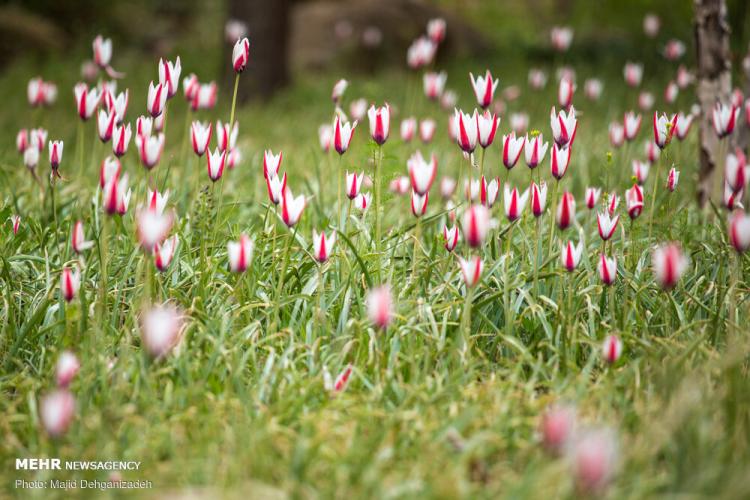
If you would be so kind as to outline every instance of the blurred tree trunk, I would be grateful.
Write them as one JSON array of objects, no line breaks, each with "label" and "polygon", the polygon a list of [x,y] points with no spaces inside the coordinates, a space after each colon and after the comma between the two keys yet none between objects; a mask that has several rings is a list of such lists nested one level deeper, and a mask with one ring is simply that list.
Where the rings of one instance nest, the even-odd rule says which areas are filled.
[{"label": "blurred tree trunk", "polygon": [[731,90],[731,68],[729,38],[729,27],[727,23],[725,0],[694,0],[694,29],[697,65],[697,95],[702,111],[699,134],[699,155],[700,159],[699,180],[697,192],[698,201],[703,207],[711,196],[712,188],[712,174],[717,165],[723,165],[724,159],[719,158],[719,142],[712,125],[712,110],[717,101],[728,102]]},{"label": "blurred tree trunk", "polygon": [[288,46],[290,19],[290,0],[229,0],[229,18],[243,21],[247,24],[250,43],[250,60],[240,79],[238,97],[241,102],[251,98],[267,98],[289,82]]}]

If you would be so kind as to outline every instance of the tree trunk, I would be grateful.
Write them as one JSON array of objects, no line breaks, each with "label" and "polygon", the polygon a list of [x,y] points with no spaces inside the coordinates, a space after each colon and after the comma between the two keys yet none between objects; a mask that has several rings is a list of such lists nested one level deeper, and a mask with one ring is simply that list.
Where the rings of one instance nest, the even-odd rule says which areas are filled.
[{"label": "tree trunk", "polygon": [[[741,118],[738,124],[738,129],[737,146],[744,151],[747,151],[748,144],[750,143],[750,121],[747,121],[750,119],[747,115],[744,105],[741,111]],[[750,99],[750,47],[748,47],[747,53],[742,62],[742,67],[744,79],[744,87],[743,92],[746,99]]]},{"label": "tree trunk", "polygon": [[697,61],[697,95],[702,111],[699,134],[699,155],[700,159],[699,180],[697,192],[698,201],[703,207],[711,196],[712,188],[712,174],[717,165],[723,165],[725,160],[719,157],[719,142],[712,125],[712,111],[717,101],[728,102],[731,90],[731,69],[729,39],[729,27],[727,23],[725,0],[694,0],[695,17],[694,30]]},{"label": "tree trunk", "polygon": [[[242,102],[250,98],[268,98],[276,91],[289,83],[288,47],[290,18],[290,0],[229,0],[229,18],[246,22],[250,44],[250,57],[248,65],[242,75],[238,92],[238,99]],[[234,77],[231,71],[231,64],[226,64],[231,74],[228,80],[233,81]]]}]

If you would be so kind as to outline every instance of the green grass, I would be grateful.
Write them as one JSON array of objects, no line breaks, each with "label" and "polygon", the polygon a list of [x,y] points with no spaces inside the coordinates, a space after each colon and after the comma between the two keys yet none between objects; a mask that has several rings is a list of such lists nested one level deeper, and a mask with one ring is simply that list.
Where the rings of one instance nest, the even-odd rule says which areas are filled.
[{"label": "green grass", "polygon": [[[660,193],[651,242],[647,225],[655,170],[648,176],[644,214],[631,226],[621,202],[621,225],[608,253],[618,255],[619,274],[611,303],[595,272],[600,245],[594,216],[583,206],[583,188],[609,181],[620,196],[630,184],[629,157],[639,155],[651,131],[648,115],[633,149],[616,151],[608,164],[607,125],[635,104],[636,94],[622,87],[619,66],[607,68],[603,100],[591,104],[582,97],[582,81],[594,71],[581,66],[576,101],[581,113],[571,166],[562,183],[578,200],[577,228],[554,232],[555,239],[583,239],[587,247],[579,269],[568,276],[559,263],[557,242],[547,254],[550,212],[542,218],[543,260],[538,294],[532,287],[535,223],[528,213],[513,228],[507,274],[503,262],[507,226],[500,199],[491,212],[500,221],[482,252],[486,269],[474,295],[471,330],[473,348],[463,357],[457,350],[465,290],[455,258],[443,250],[441,232],[447,215],[435,186],[417,245],[408,198],[386,193],[387,181],[406,172],[406,159],[417,147],[440,157],[439,175],[457,176],[464,167],[457,146],[447,140],[445,113],[420,99],[404,102],[413,81],[396,72],[354,79],[345,97],[391,102],[396,112],[384,151],[383,281],[392,284],[397,315],[387,332],[372,328],[363,300],[368,286],[378,284],[373,231],[374,209],[349,221],[348,243],[340,236],[333,259],[324,266],[325,286],[320,298],[317,267],[311,257],[311,233],[334,225],[337,159],[319,152],[316,127],[331,117],[329,87],[340,75],[302,75],[299,84],[268,103],[238,109],[243,163],[225,174],[222,197],[208,183],[204,161],[184,152],[185,104],[178,96],[169,105],[167,149],[153,176],[168,187],[181,245],[168,271],[155,277],[154,294],[185,309],[189,320],[179,349],[165,360],[151,361],[140,348],[138,321],[150,259],[136,246],[134,207],[143,201],[147,179],[132,145],[123,160],[135,193],[125,217],[107,219],[93,200],[104,148],[94,142],[93,121],[85,125],[84,165],[76,165],[76,120],[69,90],[76,78],[68,69],[60,74],[58,104],[43,113],[29,112],[23,99],[29,67],[20,63],[0,80],[0,90],[11,99],[1,117],[5,139],[0,150],[2,185],[0,388],[0,480],[8,495],[29,495],[12,487],[15,479],[81,478],[106,480],[106,473],[15,472],[15,457],[49,456],[72,460],[142,460],[141,472],[124,474],[125,479],[150,479],[160,494],[195,490],[209,497],[294,495],[304,497],[543,497],[577,495],[565,461],[545,455],[536,432],[540,414],[553,401],[575,401],[585,422],[618,429],[621,465],[609,492],[614,497],[744,497],[750,489],[750,384],[747,377],[747,333],[732,334],[730,306],[735,303],[741,326],[747,319],[747,258],[741,257],[737,276],[721,208],[702,213],[693,203],[697,163],[696,128],[686,143],[673,142],[663,162],[675,162],[683,174],[676,194]],[[18,128],[38,123],[66,142],[55,225],[49,203],[22,164],[10,141]],[[281,295],[276,292],[288,230],[267,211],[261,156],[264,148],[282,151],[292,190],[312,196],[295,237]],[[54,362],[64,348],[75,350],[83,366],[71,389],[77,400],[76,418],[66,436],[53,441],[42,432],[37,400],[54,386]],[[84,220],[88,238],[96,240],[103,223],[109,224],[107,314],[98,318],[100,267],[99,246],[85,253],[86,275],[79,299],[66,306],[59,295],[59,272],[75,260],[69,247],[70,227],[78,216]],[[654,282],[650,261],[652,244],[677,239],[691,260],[676,290],[663,293]],[[532,127],[549,136],[549,110],[556,88],[511,102],[484,168],[504,180],[497,144],[511,110],[528,109]],[[403,144],[398,137],[398,121],[408,114],[437,117],[439,128],[432,145]],[[156,76],[156,60],[128,66],[129,122],[143,111],[148,80]],[[226,243],[245,231],[256,243],[251,269],[241,279],[227,271]],[[359,124],[344,167],[373,173],[367,123]],[[464,110],[474,107],[466,72],[483,70],[486,63],[461,62],[450,67],[449,87],[459,90]],[[322,386],[325,368],[334,376],[350,362],[355,370],[347,390],[333,398]],[[626,345],[622,360],[607,368],[599,355],[602,338],[616,332]],[[490,66],[506,84],[525,85],[526,67]],[[230,96],[223,91],[218,109],[200,118],[228,120]],[[529,174],[522,160],[509,177],[514,186],[528,184]],[[502,299],[507,275],[513,324],[510,336]],[[7,218],[17,212],[23,217],[21,231],[13,238]],[[646,82],[658,96],[668,75],[658,75]],[[693,99],[685,91],[672,110],[687,109]],[[276,304],[280,311],[279,329],[268,330]],[[203,240],[208,248],[206,261],[199,256]],[[542,175],[549,180],[549,162],[543,162]],[[414,248],[421,254],[413,276]],[[46,172],[46,150],[38,171]],[[470,255],[462,242],[455,252]]]}]

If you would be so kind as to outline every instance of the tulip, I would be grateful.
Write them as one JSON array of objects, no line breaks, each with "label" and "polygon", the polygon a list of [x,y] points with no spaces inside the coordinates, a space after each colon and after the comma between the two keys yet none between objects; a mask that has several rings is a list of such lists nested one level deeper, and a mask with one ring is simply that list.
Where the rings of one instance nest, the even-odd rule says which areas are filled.
[{"label": "tulip", "polygon": [[624,136],[626,140],[631,141],[636,137],[640,129],[642,120],[641,115],[637,115],[631,111],[624,114],[623,124]]},{"label": "tulip", "polygon": [[357,120],[352,125],[348,122],[342,124],[341,118],[337,114],[334,124],[334,137],[333,141],[335,150],[342,156],[348,149],[355,129],[357,125]]},{"label": "tulip", "polygon": [[389,190],[393,192],[394,194],[403,195],[411,191],[411,182],[409,176],[402,176],[392,180],[389,186]]},{"label": "tulip", "polygon": [[343,96],[348,86],[348,81],[344,79],[339,79],[334,85],[332,91],[331,98],[334,104],[338,104]]},{"label": "tulip", "polygon": [[90,89],[83,83],[78,83],[74,88],[74,92],[77,105],[77,111],[80,118],[85,121],[91,117],[99,103],[100,96],[95,88]]},{"label": "tulip", "polygon": [[540,429],[543,445],[551,452],[555,454],[561,453],[574,435],[577,424],[577,416],[575,407],[568,405],[556,405],[549,408],[543,416],[540,425]]},{"label": "tulip", "polygon": [[163,214],[165,208],[169,197],[169,193],[168,189],[163,195],[156,190],[152,191],[148,188],[148,204],[147,206],[148,210],[157,214]]},{"label": "tulip", "polygon": [[240,162],[242,158],[241,150],[238,146],[228,151],[227,155],[226,166],[231,170],[235,168]]},{"label": "tulip", "polygon": [[416,130],[417,124],[416,118],[412,117],[408,117],[401,121],[400,128],[400,133],[401,139],[405,142],[410,142],[413,138]]},{"label": "tulip", "polygon": [[585,193],[585,199],[587,208],[594,209],[600,197],[601,193],[601,188],[587,187]]},{"label": "tulip", "polygon": [[58,168],[61,162],[63,153],[63,148],[64,144],[63,141],[49,141],[49,158],[50,164],[54,174],[56,174],[59,178]]},{"label": "tulip", "polygon": [[30,79],[27,85],[27,97],[29,104],[33,107],[40,106],[45,103],[45,82],[39,77]]},{"label": "tulip", "polygon": [[496,202],[499,191],[500,182],[498,178],[495,178],[488,182],[487,183],[483,175],[480,181],[480,202],[489,208],[492,208]]},{"label": "tulip", "polygon": [[210,142],[212,131],[212,123],[204,123],[197,121],[193,121],[191,127],[191,140],[193,149],[196,155],[200,157],[204,154],[207,149]]},{"label": "tulip", "polygon": [[437,157],[433,154],[429,162],[425,161],[420,151],[418,151],[410,157],[407,162],[407,166],[412,189],[419,195],[424,195],[429,191],[437,173]]},{"label": "tulip", "polygon": [[172,213],[162,214],[157,210],[147,209],[145,210],[138,210],[136,217],[137,234],[140,245],[147,252],[153,251],[155,245],[162,243],[166,238],[173,225],[174,217]]},{"label": "tulip", "polygon": [[631,87],[638,87],[641,83],[642,78],[643,74],[643,65],[637,63],[627,62],[624,67],[623,73],[626,84]]},{"label": "tulip", "polygon": [[489,111],[485,110],[484,113],[476,115],[477,121],[478,143],[485,149],[490,146],[494,139],[500,120],[495,114],[491,114]]},{"label": "tulip", "polygon": [[44,149],[47,142],[47,136],[48,134],[46,130],[41,128],[31,129],[29,133],[29,147],[36,146],[36,149],[41,153]]},{"label": "tulip", "polygon": [[493,78],[489,70],[487,70],[484,77],[480,75],[475,78],[471,72],[470,75],[470,80],[479,106],[485,109],[489,107],[493,100],[494,93],[499,83],[499,80]]},{"label": "tulip", "polygon": [[424,215],[426,212],[429,199],[429,193],[426,193],[423,195],[418,194],[416,191],[412,191],[411,196],[411,210],[413,215],[418,218]]},{"label": "tulip", "polygon": [[150,136],[153,128],[154,122],[153,117],[139,116],[136,122],[136,136]]},{"label": "tulip", "polygon": [[319,140],[321,148],[324,152],[328,152],[332,144],[333,140],[333,130],[331,126],[326,124],[322,124],[318,129]]},{"label": "tulip", "polygon": [[58,389],[48,394],[41,399],[40,404],[40,413],[41,421],[47,433],[52,437],[60,437],[66,433],[74,417],[76,403],[73,395],[67,389]]},{"label": "tulip", "polygon": [[380,146],[384,144],[388,138],[390,125],[390,106],[386,103],[384,106],[377,108],[373,105],[368,109],[368,115],[371,135],[374,141]]},{"label": "tulip", "polygon": [[632,188],[626,191],[625,197],[628,214],[631,219],[632,220],[638,217],[642,212],[644,199],[643,198],[643,193],[642,189],[638,184],[634,184]]},{"label": "tulip", "polygon": [[620,200],[616,193],[611,193],[608,204],[607,209],[610,216],[614,216]]},{"label": "tulip", "polygon": [[153,307],[142,314],[141,321],[141,338],[142,344],[148,354],[154,358],[161,358],[167,355],[180,341],[184,327],[184,318],[182,313],[174,306],[167,304],[162,304]]},{"label": "tulip", "polygon": [[164,272],[167,270],[174,256],[178,241],[178,237],[176,233],[170,238],[168,238],[161,243],[157,243],[154,247],[154,252],[155,266],[159,271]]},{"label": "tulip", "polygon": [[739,190],[741,191],[736,192],[732,189],[728,182],[724,181],[724,189],[723,202],[725,207],[730,211],[736,208],[744,208],[741,202],[741,200],[744,194],[744,189]]},{"label": "tulip", "polygon": [[439,73],[431,72],[425,73],[423,77],[423,87],[425,95],[428,99],[435,100],[439,99],[443,92],[447,78],[447,73],[443,71]]},{"label": "tulip", "polygon": [[525,134],[528,128],[529,118],[526,113],[512,113],[510,116],[510,125],[513,132],[519,135]]},{"label": "tulip", "polygon": [[14,214],[14,215],[9,216],[12,223],[12,231],[15,236],[18,232],[20,226],[21,218],[20,216]]},{"label": "tulip", "polygon": [[673,166],[668,173],[667,180],[667,188],[670,192],[674,192],[678,184],[680,171],[679,173]]},{"label": "tulip", "polygon": [[652,164],[656,162],[659,158],[660,154],[660,150],[658,146],[653,142],[650,141],[645,144],[645,149],[647,160]]},{"label": "tulip", "polygon": [[738,211],[729,216],[729,239],[731,244],[738,253],[744,253],[750,246],[750,217],[743,212]]},{"label": "tulip", "polygon": [[238,135],[238,123],[236,120],[231,128],[228,122],[223,124],[220,120],[216,122],[217,144],[219,150],[224,151],[235,148]]},{"label": "tulip", "polygon": [[129,93],[127,89],[125,91],[119,94],[116,98],[110,93],[104,94],[104,101],[107,107],[107,111],[115,115],[116,123],[119,124],[124,120],[129,101]]},{"label": "tulip", "polygon": [[98,133],[100,140],[104,143],[108,142],[112,137],[114,130],[115,126],[116,114],[113,112],[108,113],[104,110],[100,110],[98,115],[98,119],[97,123],[98,127]]},{"label": "tulip", "polygon": [[71,233],[71,244],[73,251],[77,254],[79,254],[93,246],[93,242],[85,240],[84,230],[82,221],[78,220],[74,225],[73,229]]},{"label": "tulip", "polygon": [[108,156],[102,162],[100,168],[100,187],[103,188],[111,178],[118,178],[121,171],[121,164],[119,159]]},{"label": "tulip", "polygon": [[569,460],[572,465],[574,477],[578,490],[585,494],[601,493],[611,480],[615,472],[618,457],[617,446],[614,434],[610,430],[593,430],[577,433],[574,442],[569,448]]},{"label": "tulip", "polygon": [[287,178],[286,173],[284,173],[283,176],[274,175],[266,178],[268,196],[270,201],[276,205],[280,203],[284,192],[286,188]]},{"label": "tulip", "polygon": [[526,137],[522,136],[517,139],[514,131],[509,134],[503,136],[503,147],[502,158],[505,168],[509,170],[513,168],[519,159],[526,143]]},{"label": "tulip", "polygon": [[346,193],[347,197],[351,200],[355,199],[359,195],[364,179],[364,173],[362,172],[358,174],[355,172],[351,174],[347,170],[346,175]]},{"label": "tulip", "polygon": [[214,81],[207,84],[200,84],[194,93],[191,103],[191,109],[194,111],[201,109],[211,109],[215,106],[217,98],[217,85]]},{"label": "tulip", "polygon": [[547,184],[543,181],[538,184],[532,182],[531,187],[531,209],[534,217],[540,217],[545,212],[547,193]]},{"label": "tulip", "polygon": [[199,89],[200,85],[197,75],[191,73],[183,79],[182,83],[185,100],[189,102],[193,101]]},{"label": "tulip", "polygon": [[159,161],[164,147],[165,137],[163,133],[161,133],[157,136],[143,136],[137,135],[135,140],[139,153],[141,162],[146,169],[152,169]]},{"label": "tulip", "polygon": [[281,203],[282,219],[287,226],[291,228],[298,222],[306,205],[306,199],[304,195],[300,195],[295,198],[288,186],[283,193]]},{"label": "tulip", "polygon": [[32,145],[27,148],[24,153],[24,163],[26,167],[33,170],[37,166],[39,161],[40,153],[38,149]]},{"label": "tulip", "polygon": [[733,105],[727,105],[717,102],[713,110],[712,121],[714,129],[720,140],[731,134],[734,130],[740,110]]},{"label": "tulip", "polygon": [[517,188],[510,189],[509,183],[506,183],[504,187],[504,207],[506,218],[511,222],[519,219],[524,209],[529,197],[529,189],[524,190],[520,195]]},{"label": "tulip", "polygon": [[568,112],[561,110],[558,115],[554,106],[551,110],[550,119],[550,123],[555,143],[560,147],[570,145],[572,146],[577,128],[577,122],[575,109],[572,105]]},{"label": "tulip", "polygon": [[[469,246],[473,248],[481,247],[489,231],[490,223],[490,217],[489,210],[482,205],[473,205],[464,212],[462,222],[462,229],[464,234],[464,238]],[[507,183],[506,185],[506,194],[507,192]]]},{"label": "tulip", "polygon": [[254,246],[252,240],[244,234],[241,234],[238,242],[229,242],[227,245],[227,250],[229,263],[229,267],[232,272],[245,272],[248,268],[252,257]]},{"label": "tulip", "polygon": [[459,232],[458,227],[454,226],[450,229],[446,226],[444,226],[443,231],[444,247],[448,252],[452,252],[456,247],[459,241]]},{"label": "tulip", "polygon": [[459,146],[464,152],[470,154],[475,150],[477,144],[479,131],[478,126],[477,112],[475,110],[473,115],[466,114],[456,109],[454,112],[454,126],[457,133],[456,139]]},{"label": "tulip", "polygon": [[119,176],[113,176],[109,178],[102,191],[103,201],[103,207],[106,213],[110,215],[118,214],[123,215],[126,213],[131,195],[131,191],[128,187],[128,176],[124,175],[121,179]]},{"label": "tulip", "polygon": [[383,285],[372,289],[367,293],[366,302],[368,314],[371,321],[378,327],[384,330],[388,327],[392,320],[393,316],[393,303],[391,291],[389,285]]},{"label": "tulip", "polygon": [[675,131],[677,138],[681,141],[685,139],[689,131],[692,124],[694,118],[692,114],[685,115],[681,112],[677,114],[677,119],[675,123]]},{"label": "tulip", "polygon": [[605,285],[612,285],[616,279],[617,269],[616,258],[608,258],[605,254],[601,254],[597,268],[600,278]]},{"label": "tulip", "polygon": [[98,35],[93,42],[94,63],[99,67],[103,69],[109,66],[112,54],[112,44],[111,39],[105,39],[100,35]]},{"label": "tulip", "polygon": [[679,92],[679,87],[674,81],[670,81],[665,89],[664,95],[665,101],[670,104],[675,102],[678,96]]},{"label": "tulip", "polygon": [[461,269],[463,278],[467,288],[473,288],[480,280],[483,268],[482,257],[476,256],[468,260],[458,257],[459,264]]},{"label": "tulip", "polygon": [[684,89],[693,82],[693,76],[687,69],[684,65],[679,65],[678,70],[676,78],[676,82],[679,88]]},{"label": "tulip", "polygon": [[249,45],[249,40],[245,37],[237,40],[233,48],[232,61],[233,68],[236,73],[241,73],[245,69],[249,59],[250,46]]},{"label": "tulip", "polygon": [[444,109],[449,110],[455,108],[458,98],[457,94],[452,90],[446,90],[441,97],[440,102],[441,105]]},{"label": "tulip", "polygon": [[564,230],[570,226],[575,220],[575,206],[576,208],[575,200],[572,194],[568,191],[564,192],[556,211],[556,220],[558,227],[562,230]]},{"label": "tulip", "polygon": [[335,229],[329,237],[326,237],[325,232],[317,233],[317,231],[313,229],[313,244],[314,258],[321,264],[326,262],[330,257],[332,253],[332,250],[336,242],[336,233]]},{"label": "tulip", "polygon": [[543,89],[546,85],[547,81],[547,75],[544,71],[537,68],[533,68],[529,70],[528,77],[528,81],[529,85],[532,89],[539,90]]},{"label": "tulip", "polygon": [[348,364],[344,370],[338,375],[334,383],[332,388],[335,393],[343,392],[346,388],[353,370],[351,364]]},{"label": "tulip", "polygon": [[657,247],[652,254],[652,265],[656,281],[663,289],[668,290],[675,286],[686,269],[688,264],[687,258],[683,256],[682,252],[677,244],[671,243]]},{"label": "tulip", "polygon": [[730,104],[734,107],[738,108],[738,113],[737,117],[739,117],[739,113],[741,113],[741,108],[743,104],[744,99],[744,95],[741,89],[737,87],[735,87],[730,98]]},{"label": "tulip", "polygon": [[643,185],[648,177],[649,169],[649,165],[648,163],[633,159],[632,163],[632,167],[633,175],[639,185]]},{"label": "tulip", "polygon": [[226,163],[227,152],[216,148],[213,153],[209,151],[207,155],[207,164],[208,174],[211,181],[214,182],[218,181],[222,176]]},{"label": "tulip", "polygon": [[62,352],[58,358],[55,369],[56,377],[56,383],[59,389],[63,389],[67,388],[75,377],[80,369],[80,363],[76,356],[71,352],[66,350]]},{"label": "tulip", "polygon": [[407,63],[410,68],[416,69],[429,64],[433,61],[437,48],[437,44],[427,37],[421,37],[414,41],[407,51]]},{"label": "tulip", "polygon": [[567,271],[572,272],[575,270],[579,263],[583,252],[583,246],[581,242],[574,244],[570,241],[561,245],[561,260],[563,265]]},{"label": "tulip", "polygon": [[552,144],[551,165],[551,170],[552,176],[556,178],[558,181],[561,180],[567,171],[570,161],[571,149],[567,146],[560,147],[556,144]]},{"label": "tulip", "polygon": [[601,80],[594,78],[589,78],[584,83],[584,93],[586,97],[590,100],[595,101],[599,99],[601,95],[603,87],[603,84]]},{"label": "tulip", "polygon": [[420,140],[425,144],[430,143],[434,135],[436,128],[436,124],[434,120],[430,119],[424,119],[419,124],[419,132]]},{"label": "tulip", "polygon": [[573,83],[572,79],[568,77],[565,77],[560,80],[558,92],[558,102],[561,107],[567,109],[572,105],[573,95],[576,89],[576,85]]},{"label": "tulip", "polygon": [[525,139],[525,158],[527,166],[532,169],[539,165],[544,160],[549,144],[543,141],[543,134],[539,134],[529,139],[528,134]]},{"label": "tulip", "polygon": [[613,147],[619,148],[624,142],[625,137],[624,132],[624,128],[620,124],[616,122],[612,122],[609,127],[609,136],[610,142]]},{"label": "tulip", "polygon": [[750,167],[747,163],[746,158],[741,149],[737,148],[735,153],[729,153],[726,158],[725,165],[725,178],[728,185],[736,192],[744,189],[750,179]]},{"label": "tulip", "polygon": [[371,200],[371,195],[368,193],[359,193],[353,201],[355,207],[359,210],[363,212],[370,206]]},{"label": "tulip", "polygon": [[566,26],[553,26],[550,32],[550,37],[553,48],[559,52],[565,52],[569,48],[573,38],[573,29]]},{"label": "tulip", "polygon": [[118,157],[122,157],[127,151],[132,134],[130,124],[115,127],[112,137],[112,143],[113,153]]},{"label": "tulip", "polygon": [[611,214],[607,212],[597,213],[597,221],[598,231],[600,236],[602,240],[606,241],[610,239],[614,234],[618,224],[619,220],[619,215],[615,216],[611,216]]},{"label": "tulip", "polygon": [[437,44],[444,40],[446,35],[446,21],[441,18],[436,18],[430,20],[427,25],[427,29],[426,30],[427,34],[432,41]]},{"label": "tulip", "polygon": [[653,13],[649,13],[644,16],[643,25],[644,33],[651,38],[654,38],[658,34],[660,27],[661,22],[659,17]]},{"label": "tulip", "polygon": [[168,92],[161,83],[154,85],[153,81],[150,82],[147,97],[147,110],[152,117],[158,117],[164,110]]},{"label": "tulip", "polygon": [[453,178],[446,176],[441,178],[440,187],[440,192],[442,197],[446,200],[450,199],[453,195],[455,191],[457,183]]},{"label": "tulip", "polygon": [[673,115],[670,120],[663,112],[660,117],[655,110],[653,117],[654,142],[660,149],[664,149],[670,142],[673,134],[674,134],[677,115]]},{"label": "tulip", "polygon": [[163,88],[167,90],[167,98],[173,97],[177,92],[179,88],[179,81],[181,70],[181,63],[179,55],[173,64],[171,61],[160,59],[159,64],[159,81]]},{"label": "tulip", "polygon": [[16,137],[16,146],[19,153],[23,154],[27,148],[29,144],[29,133],[27,129],[21,129],[18,133]]},{"label": "tulip", "polygon": [[667,43],[664,48],[664,57],[669,60],[673,61],[679,59],[686,52],[685,44],[679,40],[675,39],[670,39]]},{"label": "tulip", "polygon": [[467,199],[472,201],[479,200],[481,201],[482,189],[486,187],[482,185],[483,181],[479,179],[475,179],[470,181],[467,179],[464,183],[464,187],[465,195]]},{"label": "tulip", "polygon": [[648,111],[653,108],[654,102],[654,97],[650,92],[644,91],[639,94],[638,103],[639,108],[644,111]]},{"label": "tulip", "polygon": [[77,268],[71,269],[66,267],[62,269],[61,282],[61,289],[63,297],[66,302],[71,302],[77,294],[80,287],[80,272]]},{"label": "tulip", "polygon": [[365,118],[367,111],[367,101],[363,98],[355,100],[350,103],[350,113],[354,120],[359,121],[363,120]]}]

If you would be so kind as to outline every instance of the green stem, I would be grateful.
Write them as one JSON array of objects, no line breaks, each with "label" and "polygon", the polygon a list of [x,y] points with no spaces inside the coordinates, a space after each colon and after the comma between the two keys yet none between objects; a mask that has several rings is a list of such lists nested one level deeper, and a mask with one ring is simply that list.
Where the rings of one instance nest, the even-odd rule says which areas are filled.
[{"label": "green stem", "polygon": [[235,113],[236,103],[240,73],[236,73],[234,86],[231,111],[230,115],[229,130],[230,135],[233,129]]},{"label": "green stem", "polygon": [[382,275],[381,236],[381,217],[380,213],[381,197],[381,174],[383,157],[382,152],[382,146],[378,146],[377,160],[375,163],[375,193],[376,197],[375,204],[375,224],[376,228],[375,241],[377,257],[377,270],[378,280],[382,282]]},{"label": "green stem", "polygon": [[467,286],[465,302],[462,317],[461,337],[459,343],[459,352],[463,353],[468,348],[470,348],[471,336],[471,319],[473,296],[474,291],[473,287],[469,287]]},{"label": "green stem", "polygon": [[344,175],[343,168],[342,155],[339,155],[337,173],[338,184],[337,191],[337,212],[339,225],[339,229],[343,228],[342,214],[343,216],[342,197],[342,179]]},{"label": "green stem", "polygon": [[412,262],[412,283],[416,282],[417,276],[418,265],[419,255],[419,242],[421,234],[421,218],[417,218],[415,229]]},{"label": "green stem", "polygon": [[506,337],[511,336],[513,331],[513,319],[511,318],[510,303],[510,294],[508,265],[510,258],[511,245],[514,223],[512,222],[507,234],[505,258],[503,264],[504,281],[503,294],[504,315],[505,325],[505,333]]},{"label": "green stem", "polygon": [[102,217],[99,236],[100,270],[99,310],[100,332],[104,335],[104,328],[106,324],[106,319],[107,307],[106,303],[107,295],[107,285],[108,259],[109,255],[108,246],[108,215]]},{"label": "green stem", "polygon": [[275,333],[276,327],[279,322],[280,307],[279,307],[289,260],[289,255],[292,241],[296,236],[296,225],[293,232],[289,232],[284,252],[282,270],[278,280],[274,298],[274,318],[269,333]]},{"label": "green stem", "polygon": [[649,227],[648,240],[650,241],[652,234],[653,220],[655,209],[657,202],[656,198],[657,194],[657,189],[661,175],[661,169],[662,163],[666,160],[665,156],[666,150],[665,150],[658,160],[657,164],[656,175],[654,179],[653,186],[652,194],[651,198],[652,204],[650,208],[649,223]]}]

